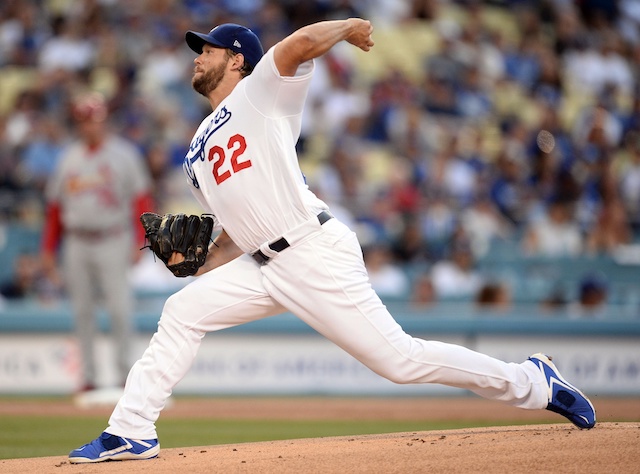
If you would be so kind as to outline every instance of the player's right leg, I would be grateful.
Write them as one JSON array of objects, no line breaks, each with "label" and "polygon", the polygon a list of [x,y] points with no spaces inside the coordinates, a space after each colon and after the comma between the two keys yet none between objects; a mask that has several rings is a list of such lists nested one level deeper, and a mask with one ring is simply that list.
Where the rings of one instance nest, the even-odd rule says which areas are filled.
[{"label": "player's right leg", "polygon": [[80,350],[82,378],[79,391],[92,390],[96,385],[96,368],[94,351],[96,334],[95,301],[95,281],[93,272],[89,264],[91,260],[91,255],[94,250],[88,242],[70,235],[64,242],[63,263],[63,269],[66,286],[68,290],[74,318],[75,333]]},{"label": "player's right leg", "polygon": [[[124,394],[116,406],[109,420],[109,425],[101,437],[70,453],[70,461],[75,463],[125,459],[144,459],[156,454],[157,437],[155,423],[174,387],[186,374],[192,364],[204,335],[209,332],[223,329],[283,312],[284,308],[277,303],[264,291],[260,268],[250,256],[244,255],[233,261],[204,274],[170,297],[165,304],[157,330],[144,354],[133,366],[127,378]],[[84,457],[82,451],[90,452]]]}]

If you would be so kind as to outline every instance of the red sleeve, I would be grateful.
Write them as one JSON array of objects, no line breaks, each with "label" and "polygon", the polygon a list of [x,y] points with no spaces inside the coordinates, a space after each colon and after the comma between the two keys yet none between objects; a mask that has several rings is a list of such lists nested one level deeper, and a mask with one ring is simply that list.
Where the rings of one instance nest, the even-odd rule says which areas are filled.
[{"label": "red sleeve", "polygon": [[41,246],[43,253],[56,254],[62,235],[63,230],[62,226],[60,205],[56,202],[52,202],[47,205],[45,213],[45,220],[42,237]]},{"label": "red sleeve", "polygon": [[135,240],[140,243],[140,247],[144,245],[145,235],[144,229],[140,223],[139,218],[142,213],[147,212],[154,212],[154,205],[152,196],[148,193],[143,193],[138,195],[134,198],[133,207],[134,211],[133,215],[134,223],[133,221]]}]

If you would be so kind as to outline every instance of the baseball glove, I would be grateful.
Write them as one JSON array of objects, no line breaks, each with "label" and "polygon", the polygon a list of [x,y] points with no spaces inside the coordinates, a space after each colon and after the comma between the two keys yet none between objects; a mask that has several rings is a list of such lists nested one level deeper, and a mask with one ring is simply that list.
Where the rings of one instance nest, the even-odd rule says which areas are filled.
[{"label": "baseball glove", "polygon": [[[207,255],[213,227],[213,219],[208,216],[199,217],[194,215],[178,214],[167,214],[163,216],[154,213],[146,212],[139,217],[145,231],[145,235],[149,242],[149,247],[153,252],[167,267],[177,277],[193,276],[204,263]],[[182,262],[174,264],[168,264],[173,252],[180,252],[185,258]]]}]

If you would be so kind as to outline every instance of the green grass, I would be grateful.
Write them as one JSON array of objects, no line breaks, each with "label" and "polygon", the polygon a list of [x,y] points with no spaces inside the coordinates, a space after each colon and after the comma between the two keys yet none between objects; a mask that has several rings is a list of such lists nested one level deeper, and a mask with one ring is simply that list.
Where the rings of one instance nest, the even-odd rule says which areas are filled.
[{"label": "green grass", "polygon": [[[399,432],[451,429],[474,426],[485,426],[490,423],[464,421],[438,422],[413,421],[289,420],[283,421],[259,420],[195,419],[165,419],[156,423],[162,448],[212,445],[288,439]],[[1,415],[0,420],[0,459],[67,455],[69,451],[89,441],[99,435],[106,426],[105,416],[87,417],[54,416],[50,417]],[[523,423],[505,421],[500,423],[506,425],[521,424]]]}]

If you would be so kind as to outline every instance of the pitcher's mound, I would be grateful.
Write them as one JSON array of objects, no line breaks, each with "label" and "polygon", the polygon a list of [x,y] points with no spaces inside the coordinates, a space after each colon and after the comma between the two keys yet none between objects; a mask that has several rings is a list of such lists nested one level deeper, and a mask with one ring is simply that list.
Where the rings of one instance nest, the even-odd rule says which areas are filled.
[{"label": "pitcher's mound", "polygon": [[403,473],[475,472],[484,474],[511,472],[577,472],[581,474],[611,472],[618,474],[637,473],[640,465],[640,423],[599,423],[593,430],[584,431],[567,424],[539,425],[467,429],[291,440],[198,447],[163,449],[158,458],[146,461],[111,462],[87,465],[70,465],[65,457],[51,457],[0,461],[0,473],[40,474],[45,472],[66,473],[133,473],[146,472],[174,474],[178,472],[199,473],[256,473],[265,474],[302,473]]}]

